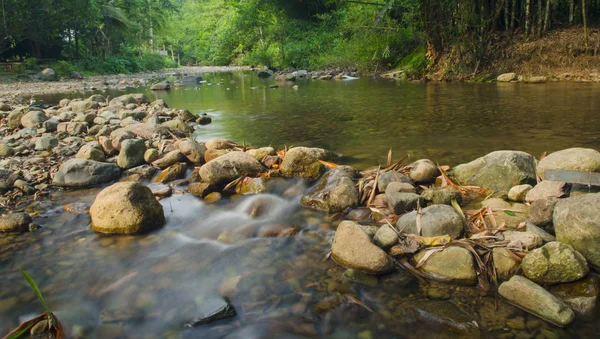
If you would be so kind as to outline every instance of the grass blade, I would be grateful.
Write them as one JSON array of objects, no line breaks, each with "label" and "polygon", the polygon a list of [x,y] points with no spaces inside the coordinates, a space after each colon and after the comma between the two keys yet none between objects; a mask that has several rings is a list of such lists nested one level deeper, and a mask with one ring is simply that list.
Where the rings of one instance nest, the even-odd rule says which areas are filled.
[{"label": "grass blade", "polygon": [[40,290],[35,281],[25,272],[20,268],[18,268],[18,269],[25,278],[34,291],[43,307],[49,315],[51,319],[54,326],[57,326],[57,323],[50,309],[46,303]]}]

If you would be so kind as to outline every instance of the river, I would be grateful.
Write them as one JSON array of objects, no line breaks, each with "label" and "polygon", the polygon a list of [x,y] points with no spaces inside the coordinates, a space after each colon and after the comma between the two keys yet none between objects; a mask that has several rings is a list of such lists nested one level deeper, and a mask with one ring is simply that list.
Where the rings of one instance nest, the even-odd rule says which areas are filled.
[{"label": "river", "polygon": [[[483,298],[477,288],[419,283],[403,272],[379,277],[374,286],[352,283],[343,277],[344,270],[327,257],[336,216],[328,216],[299,207],[299,198],[309,187],[299,180],[282,181],[268,194],[227,199],[210,206],[189,195],[177,194],[161,201],[168,221],[164,228],[151,234],[136,236],[102,236],[91,231],[89,215],[64,212],[63,205],[73,202],[92,203],[99,189],[57,192],[51,201],[36,202],[28,209],[42,229],[19,236],[0,235],[0,333],[5,333],[22,321],[43,311],[31,289],[17,270],[20,266],[36,280],[50,305],[72,337],[85,338],[426,338],[487,337],[519,338],[594,337],[600,336],[600,311],[591,319],[579,319],[566,329],[560,329],[489,295]],[[218,136],[257,146],[301,145],[323,147],[342,155],[341,162],[363,169],[385,163],[390,146],[396,157],[429,158],[442,164],[456,165],[498,149],[518,149],[539,156],[544,152],[579,146],[599,149],[600,85],[552,83],[541,85],[514,84],[412,83],[387,79],[363,79],[347,81],[299,81],[268,88],[276,82],[258,79],[252,72],[207,74],[206,84],[163,92],[144,91],[152,99],[163,99],[172,107],[185,108],[195,113],[207,112],[214,121],[197,132],[198,141]],[[225,296],[236,311],[236,316],[190,329],[183,326],[206,313],[206,305]],[[295,236],[278,238],[248,238],[243,229],[260,229],[266,233],[292,227],[300,232]]]}]

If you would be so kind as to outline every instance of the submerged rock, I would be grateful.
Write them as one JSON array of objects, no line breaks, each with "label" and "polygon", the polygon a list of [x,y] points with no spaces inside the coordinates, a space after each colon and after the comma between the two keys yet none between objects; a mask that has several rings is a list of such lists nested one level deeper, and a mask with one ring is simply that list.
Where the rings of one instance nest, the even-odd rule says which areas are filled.
[{"label": "submerged rock", "polygon": [[128,234],[146,232],[162,227],[165,221],[162,205],[156,201],[152,192],[149,188],[141,184],[133,182],[120,182],[112,185],[100,192],[96,198],[90,209],[90,214],[92,222],[92,227],[96,232],[105,233],[111,233]]},{"label": "submerged rock", "polygon": [[521,276],[513,276],[510,280],[501,284],[499,288],[499,294],[511,303],[543,319],[563,327],[569,324],[574,320],[575,316],[572,310],[562,301],[540,286],[526,278]]},{"label": "submerged rock", "polygon": [[545,171],[551,169],[570,170],[588,172],[600,172],[600,152],[593,149],[581,148],[571,148],[552,153],[540,160],[537,166],[537,175],[543,179],[544,179]]},{"label": "submerged rock", "polygon": [[549,287],[549,292],[561,299],[574,310],[576,314],[583,316],[587,320],[593,320],[595,314],[597,299],[600,292],[600,279],[596,276],[590,276],[586,278],[575,282],[555,285]]},{"label": "submerged rock", "polygon": [[473,161],[469,163],[457,166],[448,174],[458,183],[464,185],[473,185],[482,187],[492,191],[499,191],[508,192],[512,186],[523,184],[529,184],[533,185],[536,183],[535,164],[534,159],[531,155],[524,152],[516,151],[495,151]]},{"label": "submerged rock", "polygon": [[302,204],[318,209],[328,211],[331,213],[340,212],[357,205],[359,197],[358,190],[354,181],[356,177],[356,170],[348,166],[339,166],[325,174],[319,183],[312,192],[302,198]]},{"label": "submerged rock", "polygon": [[504,247],[497,247],[492,249],[492,253],[494,265],[498,278],[502,280],[509,280],[516,273],[520,266],[520,262],[510,250]]},{"label": "submerged rock", "polygon": [[250,155],[243,152],[232,152],[221,156],[207,163],[200,168],[199,173],[203,182],[209,183],[215,185],[224,185],[242,176],[247,175],[251,176],[256,175],[261,172],[263,168],[259,161]]},{"label": "submerged rock", "polygon": [[583,256],[569,245],[558,242],[550,242],[542,247],[534,250],[529,253],[524,257],[521,265],[525,276],[536,283],[545,284],[552,284],[570,282],[581,279],[587,275],[589,271],[587,262]]},{"label": "submerged rock", "polygon": [[196,315],[194,319],[185,324],[186,327],[193,327],[211,323],[223,319],[232,317],[236,315],[235,309],[221,297],[209,297],[207,298],[203,298],[201,302],[197,303]]},{"label": "submerged rock", "polygon": [[[433,205],[426,208],[422,209],[421,221],[422,229],[421,235],[427,237],[433,237],[447,235],[455,239],[459,237],[463,233],[464,223],[462,218],[453,207],[446,205]],[[417,216],[417,212],[415,211],[404,215],[400,218],[396,224],[396,228],[403,233],[412,234],[417,234],[418,231],[416,222]]]},{"label": "submerged rock", "polygon": [[29,231],[29,226],[32,221],[31,217],[26,213],[11,213],[1,216],[0,217],[0,232],[25,232]]},{"label": "submerged rock", "polygon": [[372,243],[370,238],[360,225],[351,221],[344,221],[339,225],[335,234],[331,250],[331,254],[334,260],[343,266],[350,268],[360,270],[372,274],[380,274],[388,272],[393,269],[393,264],[384,251]]},{"label": "submerged rock", "polygon": [[[477,274],[475,270],[473,255],[466,249],[461,247],[451,246],[431,255],[419,269],[427,276],[435,280],[448,283],[467,284],[475,284],[477,281]],[[418,264],[430,250],[424,250],[417,253],[413,258],[414,263]]]},{"label": "submerged rock", "polygon": [[61,165],[53,180],[53,184],[57,186],[68,187],[83,187],[94,186],[111,182],[117,180],[121,175],[121,170],[116,164],[99,162],[90,160],[76,159],[70,159]]},{"label": "submerged rock", "polygon": [[318,148],[294,147],[287,152],[281,164],[280,169],[282,174],[289,177],[300,177],[311,180],[316,180],[326,171],[326,167],[318,161],[321,160],[326,160],[330,158],[330,153],[323,149]]},{"label": "submerged rock", "polygon": [[556,235],[557,241],[570,245],[582,254],[593,267],[600,268],[600,227],[600,193],[596,193],[561,199],[557,202],[554,210],[553,219],[554,228]]}]

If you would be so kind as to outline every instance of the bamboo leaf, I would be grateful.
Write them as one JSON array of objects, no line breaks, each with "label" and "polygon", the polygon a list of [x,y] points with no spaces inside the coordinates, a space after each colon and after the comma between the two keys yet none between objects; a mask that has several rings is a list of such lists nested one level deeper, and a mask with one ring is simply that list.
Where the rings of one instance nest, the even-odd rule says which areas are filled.
[{"label": "bamboo leaf", "polygon": [[508,210],[506,210],[503,212],[510,216],[514,217],[517,215],[513,212]]},{"label": "bamboo leaf", "polygon": [[463,220],[467,219],[466,218],[461,208],[456,199],[452,199],[451,203],[453,207],[457,212],[458,213],[462,216]]}]

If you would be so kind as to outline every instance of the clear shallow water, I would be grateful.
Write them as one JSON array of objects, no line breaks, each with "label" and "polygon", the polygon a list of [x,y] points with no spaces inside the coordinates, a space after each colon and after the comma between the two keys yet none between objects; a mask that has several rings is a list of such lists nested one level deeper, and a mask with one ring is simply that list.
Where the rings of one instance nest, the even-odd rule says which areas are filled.
[{"label": "clear shallow water", "polygon": [[[386,161],[388,149],[392,147],[398,159],[405,154],[420,158],[425,157],[445,164],[454,165],[468,161],[495,150],[504,149],[522,150],[539,157],[542,153],[573,147],[600,148],[600,85],[567,83],[531,84],[502,84],[440,83],[418,84],[386,79],[363,79],[348,81],[320,81],[304,80],[293,83],[278,83],[257,78],[255,72],[206,74],[205,80],[219,85],[181,88],[165,92],[145,92],[150,98],[163,99],[172,107],[188,109],[193,112],[208,111],[213,118],[213,124],[202,128],[200,134],[203,139],[219,136],[259,146],[307,145],[326,148],[347,156],[346,163],[360,167],[370,167]],[[278,89],[267,88],[272,84],[280,84]],[[300,87],[297,91],[292,88],[295,83]]]},{"label": "clear shallow water", "polygon": [[[147,235],[119,237],[100,236],[91,231],[87,214],[64,213],[62,205],[73,202],[92,202],[99,189],[58,193],[51,201],[34,206],[30,212],[39,211],[35,220],[43,229],[19,236],[0,235],[0,335],[7,332],[25,318],[43,312],[33,293],[16,269],[21,266],[38,282],[48,302],[74,337],[95,338],[435,338],[516,336],[526,338],[555,336],[569,338],[599,337],[600,333],[600,313],[593,320],[580,320],[563,331],[499,300],[497,309],[493,296],[482,297],[476,288],[419,283],[400,273],[380,277],[375,287],[352,283],[342,277],[344,270],[330,260],[325,260],[335,222],[321,214],[300,209],[297,198],[308,188],[299,181],[280,182],[269,195],[226,200],[209,206],[191,196],[177,195],[161,201],[168,221],[163,229]],[[264,88],[271,83],[248,75],[224,73],[206,79],[213,82],[224,81],[226,85],[178,89],[165,93],[147,93],[151,98],[164,98],[171,107],[186,108],[194,112],[210,110],[214,123],[201,129],[201,138],[220,136],[257,145],[308,145],[328,148],[344,155],[344,162],[367,168],[385,160],[390,145],[398,157],[405,151],[416,157],[430,157],[443,163],[455,164],[500,148],[521,149],[535,154],[573,146],[599,147],[595,114],[600,106],[599,86],[568,84],[529,85],[465,84],[412,84],[364,79],[348,82],[298,81],[299,91],[286,84],[277,89]],[[233,318],[190,329],[182,327],[202,314],[204,305],[221,296],[228,298],[238,314]],[[256,238],[257,234],[275,233],[294,226],[300,234],[287,238]],[[525,329],[509,329],[509,322],[526,324]]]}]

